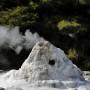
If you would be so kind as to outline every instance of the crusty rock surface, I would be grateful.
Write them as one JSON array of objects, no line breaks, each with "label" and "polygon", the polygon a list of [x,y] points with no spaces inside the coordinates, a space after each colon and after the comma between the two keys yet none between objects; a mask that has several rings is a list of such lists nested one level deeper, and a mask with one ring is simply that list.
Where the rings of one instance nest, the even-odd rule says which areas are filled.
[{"label": "crusty rock surface", "polygon": [[6,89],[7,90],[90,90],[89,87],[90,84],[89,81],[85,81],[84,77],[83,76],[83,72],[69,60],[61,49],[57,48],[47,41],[43,41],[39,42],[35,45],[30,54],[23,64],[19,70],[12,70],[4,74],[1,74],[0,79],[0,87],[2,87]]},{"label": "crusty rock surface", "polygon": [[20,77],[23,76],[23,78],[28,78],[28,81],[35,81],[35,82],[39,80],[58,80],[62,81],[73,80],[79,79],[77,80],[84,80],[82,71],[74,65],[72,63],[65,55],[63,51],[58,48],[57,48],[48,42],[46,41],[44,42],[40,42],[36,44],[29,56],[25,61],[19,70],[20,76]]}]

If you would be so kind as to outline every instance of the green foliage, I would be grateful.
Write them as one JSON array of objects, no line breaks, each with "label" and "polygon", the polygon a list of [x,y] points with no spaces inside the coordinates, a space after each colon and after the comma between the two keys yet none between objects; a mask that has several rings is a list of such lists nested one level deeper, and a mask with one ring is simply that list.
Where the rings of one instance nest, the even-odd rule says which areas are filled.
[{"label": "green foliage", "polygon": [[36,13],[29,12],[27,7],[22,7],[18,6],[12,9],[8,9],[7,11],[1,11],[0,14],[0,24],[6,25],[4,24],[9,25],[20,26],[24,25],[25,26],[26,25],[35,23],[35,21],[37,18],[38,17]]},{"label": "green foliage", "polygon": [[72,21],[62,20],[58,23],[57,28],[58,26],[59,30],[61,30],[65,28],[72,27],[77,27],[81,25],[75,21]]},{"label": "green foliage", "polygon": [[48,3],[50,1],[48,0],[41,0],[43,4],[44,3]]},{"label": "green foliage", "polygon": [[29,4],[29,8],[33,10],[36,10],[39,6],[40,5],[32,1],[30,1]]},{"label": "green foliage", "polygon": [[73,60],[77,60],[77,55],[78,57],[77,51],[73,48],[74,49],[70,49],[69,48],[68,53],[67,55],[69,59]]},{"label": "green foliage", "polygon": [[69,34],[75,34],[80,33],[87,32],[87,27],[81,23],[80,22],[78,23],[76,19],[70,21],[63,19],[65,20],[60,20],[57,25],[57,26],[59,30],[60,31],[61,31],[68,35]]}]

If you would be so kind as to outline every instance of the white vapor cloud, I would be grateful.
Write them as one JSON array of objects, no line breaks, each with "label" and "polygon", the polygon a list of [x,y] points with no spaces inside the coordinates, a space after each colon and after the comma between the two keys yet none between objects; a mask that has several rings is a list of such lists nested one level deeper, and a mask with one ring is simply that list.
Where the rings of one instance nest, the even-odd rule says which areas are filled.
[{"label": "white vapor cloud", "polygon": [[43,40],[43,38],[42,38],[37,34],[39,33],[35,33],[33,34],[29,31],[31,30],[26,30],[25,35],[22,35],[19,31],[19,27],[9,28],[11,27],[4,26],[0,26],[0,48],[3,48],[1,47],[6,48],[10,48],[14,50],[18,55],[24,47],[24,49],[31,49],[36,43],[37,42]]}]

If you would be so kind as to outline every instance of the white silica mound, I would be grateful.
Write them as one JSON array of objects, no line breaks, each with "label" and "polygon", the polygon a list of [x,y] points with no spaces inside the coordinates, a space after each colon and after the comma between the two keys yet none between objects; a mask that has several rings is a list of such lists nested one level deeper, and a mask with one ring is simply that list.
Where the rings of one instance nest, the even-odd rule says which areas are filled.
[{"label": "white silica mound", "polygon": [[83,72],[68,59],[64,53],[60,48],[57,48],[47,41],[43,41],[36,43],[36,44],[33,48],[30,54],[23,64],[19,70],[12,70],[4,74],[1,74],[0,79],[0,87],[5,88],[5,90],[90,90],[90,85],[89,81],[86,81],[83,76]]}]

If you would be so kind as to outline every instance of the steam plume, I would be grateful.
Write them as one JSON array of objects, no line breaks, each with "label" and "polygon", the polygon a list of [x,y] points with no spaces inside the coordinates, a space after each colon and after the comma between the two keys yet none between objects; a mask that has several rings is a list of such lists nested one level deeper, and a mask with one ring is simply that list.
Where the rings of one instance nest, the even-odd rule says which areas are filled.
[{"label": "steam plume", "polygon": [[1,47],[6,48],[10,48],[16,51],[17,54],[19,54],[23,48],[26,49],[31,49],[36,43],[37,42],[43,40],[43,38],[42,38],[37,34],[39,33],[35,33],[33,34],[29,31],[31,30],[26,30],[25,35],[22,35],[19,31],[19,27],[9,28],[11,27],[0,26],[0,48],[3,48]]}]

